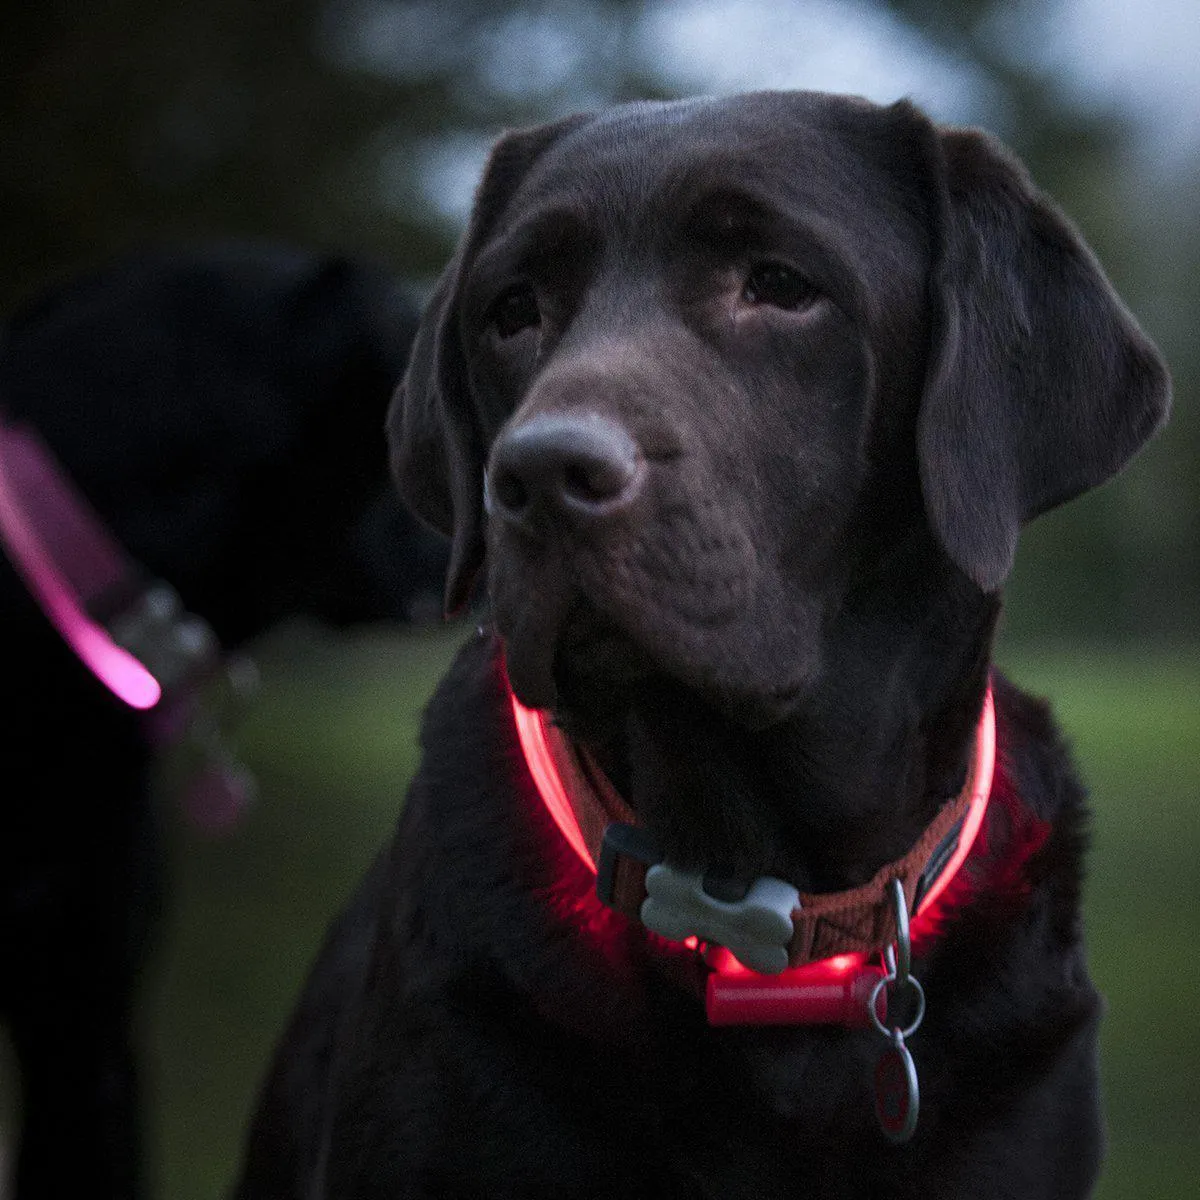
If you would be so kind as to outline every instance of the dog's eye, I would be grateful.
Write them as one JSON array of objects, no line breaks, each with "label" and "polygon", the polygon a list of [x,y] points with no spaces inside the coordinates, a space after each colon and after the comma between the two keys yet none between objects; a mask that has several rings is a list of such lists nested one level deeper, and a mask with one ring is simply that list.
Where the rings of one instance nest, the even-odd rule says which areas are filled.
[{"label": "dog's eye", "polygon": [[765,261],[752,266],[743,289],[743,298],[750,304],[767,305],[787,311],[795,311],[809,306],[819,297],[819,291],[809,280],[793,269],[777,262]]},{"label": "dog's eye", "polygon": [[527,284],[518,284],[506,290],[492,304],[488,313],[488,320],[502,339],[511,338],[525,329],[540,325],[541,316],[534,290]]}]

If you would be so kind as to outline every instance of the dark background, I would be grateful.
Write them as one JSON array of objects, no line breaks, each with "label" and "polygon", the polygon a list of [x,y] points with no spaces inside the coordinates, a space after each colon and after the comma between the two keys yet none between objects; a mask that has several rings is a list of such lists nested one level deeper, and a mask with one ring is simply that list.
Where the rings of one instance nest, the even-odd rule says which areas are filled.
[{"label": "dark background", "polygon": [[[753,0],[727,4],[609,0],[502,4],[481,0],[113,0],[92,4],[0,4],[0,315],[55,281],[130,246],[219,235],[261,235],[381,258],[423,291],[448,256],[487,146],[501,129],[621,99],[784,85],[864,92],[879,102],[909,94],[941,119],[982,124],[1005,137],[1084,231],[1130,306],[1167,355],[1177,384],[1172,425],[1120,480],[1039,522],[1026,534],[1009,594],[1002,655],[1056,695],[1097,792],[1098,843],[1090,912],[1098,974],[1112,1001],[1105,1052],[1115,1148],[1105,1196],[1187,1196],[1200,1176],[1200,1040],[1195,1013],[1194,917],[1200,916],[1195,747],[1200,728],[1196,630],[1200,607],[1200,424],[1195,397],[1200,375],[1200,21],[1191,0],[1000,2]],[[341,639],[295,630],[264,646],[264,701],[244,732],[244,748],[264,783],[260,808],[234,842],[208,845],[177,829],[174,900],[150,994],[146,1034],[156,1075],[155,1170],[167,1196],[216,1195],[229,1174],[255,1079],[325,922],[395,815],[410,760],[415,714],[455,635],[369,633]]]},{"label": "dark background", "polygon": [[[941,118],[980,122],[1008,139],[1084,230],[1131,306],[1166,352],[1177,382],[1177,412],[1171,428],[1124,479],[1036,527],[1025,545],[1010,616],[1014,634],[1068,633],[1108,639],[1189,637],[1200,611],[1200,537],[1194,500],[1200,461],[1200,425],[1192,399],[1200,372],[1200,208],[1200,100],[1186,51],[1188,0],[1151,0],[1130,12],[1116,0],[1072,0],[1072,4],[959,2],[713,4],[596,0],[516,4],[387,0],[114,0],[93,4],[16,4],[4,5],[0,126],[0,312],[54,278],[134,243],[211,234],[261,234],[380,256],[421,283],[444,263],[485,147],[501,128],[619,99],[780,84],[866,91],[883,101],[908,91]],[[1191,13],[1193,63],[1200,54],[1200,18]],[[1171,73],[1190,69],[1170,105]],[[1143,46],[1138,70],[1120,64]]]}]

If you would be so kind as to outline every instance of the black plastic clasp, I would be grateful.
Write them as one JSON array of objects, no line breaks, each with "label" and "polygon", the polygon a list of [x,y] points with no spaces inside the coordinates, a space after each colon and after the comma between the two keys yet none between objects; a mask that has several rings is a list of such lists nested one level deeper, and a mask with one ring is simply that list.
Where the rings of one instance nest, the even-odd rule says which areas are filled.
[{"label": "black plastic clasp", "polygon": [[934,850],[917,880],[911,912],[916,913],[925,896],[948,865],[958,847],[965,820],[960,819],[951,829]]},{"label": "black plastic clasp", "polygon": [[603,835],[597,872],[596,890],[599,898],[606,906],[614,907],[616,883],[619,859],[623,857],[637,861],[648,868],[662,861],[662,851],[653,837],[645,830],[629,823],[615,822],[607,826]]}]

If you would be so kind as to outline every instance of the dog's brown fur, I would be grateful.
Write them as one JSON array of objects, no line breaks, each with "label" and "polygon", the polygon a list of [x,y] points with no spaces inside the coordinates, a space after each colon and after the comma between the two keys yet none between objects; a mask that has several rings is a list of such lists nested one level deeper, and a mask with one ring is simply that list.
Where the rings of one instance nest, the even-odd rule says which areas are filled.
[{"label": "dog's brown fur", "polygon": [[[425,718],[424,758],[395,841],[332,938],[267,1092],[251,1144],[243,1196],[1067,1197],[1087,1195],[1099,1164],[1094,993],[1086,975],[1078,921],[1083,797],[1045,709],[997,682],[1003,778],[1049,835],[1021,878],[964,903],[919,965],[930,1013],[913,1046],[925,1094],[914,1142],[891,1149],[872,1128],[869,1077],[878,1035],[831,1028],[710,1030],[675,961],[614,915],[579,923],[581,881],[531,805],[497,675],[500,643],[518,696],[554,714],[596,754],[673,862],[830,890],[859,884],[906,849],[961,779],[985,685],[998,598],[1022,523],[1113,475],[1162,421],[1168,400],[1167,372],[1077,235],[1008,154],[982,133],[938,128],[907,103],[884,108],[837,96],[780,93],[622,108],[505,137],[494,151],[468,230],[430,305],[391,421],[401,486],[425,517],[455,538],[447,603],[461,604],[483,566],[497,633],[466,648]],[[984,833],[994,848],[1013,835],[998,805]]]}]

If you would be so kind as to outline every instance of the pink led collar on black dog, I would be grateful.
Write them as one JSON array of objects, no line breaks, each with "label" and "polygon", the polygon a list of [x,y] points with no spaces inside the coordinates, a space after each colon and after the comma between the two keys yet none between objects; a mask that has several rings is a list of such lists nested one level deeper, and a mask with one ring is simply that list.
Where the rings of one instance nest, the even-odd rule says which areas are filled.
[{"label": "pink led collar on black dog", "polygon": [[161,683],[131,652],[116,643],[111,633],[86,611],[86,599],[127,588],[140,572],[66,478],[40,437],[31,428],[0,421],[0,540],[23,581],[55,628],[89,670],[122,701],[140,711],[155,707],[162,695]]},{"label": "pink led collar on black dog", "polygon": [[192,823],[211,833],[230,829],[248,804],[254,786],[248,774],[230,757],[221,737],[228,714],[199,699],[201,689],[216,681],[224,709],[235,710],[258,677],[249,658],[224,656],[215,634],[203,619],[185,611],[177,594],[167,583],[152,578],[123,548],[69,477],[49,447],[31,426],[11,422],[0,412],[0,544],[34,600],[74,654],[115,697],[148,718],[142,723],[149,741],[158,745],[190,741],[199,751],[200,762],[181,798]]}]

